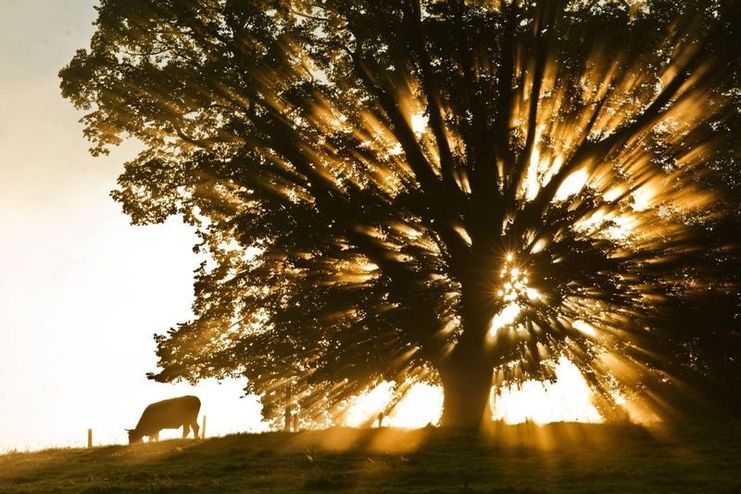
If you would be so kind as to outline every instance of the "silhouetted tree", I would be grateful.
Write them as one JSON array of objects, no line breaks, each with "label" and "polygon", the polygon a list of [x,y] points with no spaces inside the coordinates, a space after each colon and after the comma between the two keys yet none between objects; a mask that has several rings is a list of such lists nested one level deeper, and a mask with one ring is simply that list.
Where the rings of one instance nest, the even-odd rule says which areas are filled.
[{"label": "silhouetted tree", "polygon": [[[267,417],[279,418],[287,386],[304,411],[301,420],[320,420],[327,407],[382,380],[440,382],[444,390],[444,425],[476,426],[485,412],[491,388],[530,378],[549,379],[561,354],[578,364],[607,414],[621,398],[639,395],[656,407],[667,403],[659,391],[703,373],[703,354],[719,356],[704,340],[706,328],[682,324],[675,315],[697,313],[706,297],[733,297],[737,289],[738,198],[737,149],[737,68],[732,41],[737,35],[737,5],[730,1],[648,1],[388,0],[102,0],[90,49],[80,50],[61,74],[63,95],[88,112],[82,121],[94,155],[130,136],[142,142],[145,149],[126,166],[114,195],[135,224],[155,223],[181,214],[201,235],[197,250],[210,254],[196,275],[194,319],[156,337],[161,371],[150,376],[159,381],[238,375],[248,378],[248,390],[262,395]],[[737,323],[730,316],[711,339],[728,342]],[[737,299],[719,309],[724,316],[737,311]]]}]

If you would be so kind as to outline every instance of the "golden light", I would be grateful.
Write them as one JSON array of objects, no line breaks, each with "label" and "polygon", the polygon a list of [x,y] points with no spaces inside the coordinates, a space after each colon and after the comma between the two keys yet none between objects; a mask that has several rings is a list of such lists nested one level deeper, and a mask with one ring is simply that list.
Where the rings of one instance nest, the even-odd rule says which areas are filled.
[{"label": "golden light", "polygon": [[[620,386],[630,386],[642,370],[634,359],[615,356],[622,344],[641,352],[640,339],[627,330],[640,308],[661,298],[647,283],[636,283],[630,272],[670,257],[662,249],[685,236],[689,222],[699,219],[714,195],[699,192],[688,178],[714,149],[712,141],[682,146],[682,139],[708,119],[705,101],[713,97],[705,87],[691,84],[706,68],[702,67],[673,94],[663,93],[687,67],[683,46],[674,46],[653,70],[647,70],[642,61],[595,45],[582,66],[562,62],[557,51],[546,52],[540,81],[535,81],[534,58],[525,46],[517,45],[513,71],[522,84],[512,90],[507,127],[515,156],[496,159],[498,193],[516,200],[501,215],[501,243],[507,249],[501,266],[495,266],[490,295],[498,308],[489,320],[488,341],[494,347],[504,332],[520,345],[509,363],[517,375],[528,356],[554,367],[554,382],[530,381],[500,388],[492,404],[493,418],[511,423],[566,421],[597,422],[603,420],[594,403],[594,394],[610,395],[614,405],[637,409],[632,397],[621,394]],[[465,163],[467,141],[452,117],[456,107],[426,95],[423,81],[401,71],[388,93],[413,136],[401,137],[384,112],[318,96],[311,125],[326,135],[348,129],[363,150],[349,159],[339,158],[331,149],[318,146],[306,154],[331,186],[343,191],[349,183],[390,203],[419,181],[410,164],[414,153],[417,161],[427,161],[433,176],[444,177],[440,150],[446,148],[453,159]],[[349,426],[369,425],[385,414],[384,426],[419,427],[439,421],[442,398],[441,388],[428,384],[382,382],[352,400],[339,420]],[[435,230],[411,214],[403,220],[396,218],[361,228],[394,261],[402,263],[442,257]],[[441,323],[445,353],[455,346],[461,327],[456,305],[461,298],[460,286],[449,272],[431,269],[424,281],[445,286],[444,297],[451,314]],[[382,269],[361,255],[354,261],[326,263],[327,284],[368,285],[378,280]],[[448,223],[453,235],[470,247],[475,247],[476,231],[457,219]],[[469,173],[461,165],[449,180],[466,198],[472,194]],[[630,127],[660,100],[667,100],[644,127]],[[582,258],[596,272],[571,274]],[[579,369],[591,368],[601,374],[589,383]],[[483,77],[497,77],[484,66],[474,69]],[[651,145],[659,143],[669,151],[656,152]],[[609,140],[628,128],[625,139]],[[715,111],[720,112],[724,104],[714,98]],[[349,310],[342,315],[352,320],[357,311]],[[302,53],[311,68],[311,54]]]},{"label": "golden light", "polygon": [[520,305],[515,302],[507,304],[498,314],[496,314],[492,320],[489,331],[492,336],[500,329],[515,322],[521,311]]},{"label": "golden light", "polygon": [[554,200],[557,201],[563,201],[572,196],[579,193],[587,183],[589,177],[586,169],[583,168],[574,172],[566,178],[557,191]]},{"label": "golden light", "polygon": [[492,418],[510,424],[514,424],[530,421],[541,424],[553,422],[602,422],[603,418],[592,402],[593,396],[587,382],[575,364],[562,356],[555,367],[556,380],[552,383],[529,380],[519,386],[513,385],[505,388],[492,396]]},{"label": "golden light", "polygon": [[530,280],[528,271],[514,264],[515,256],[511,252],[506,254],[504,264],[500,271],[501,286],[496,292],[496,296],[506,304],[491,320],[489,328],[489,336],[493,338],[500,329],[514,324],[523,311],[523,302],[527,301],[534,302],[543,302],[543,297],[540,291],[527,285]]},{"label": "golden light", "polygon": [[350,404],[338,419],[340,425],[352,427],[360,427],[376,425],[404,428],[416,428],[438,423],[442,412],[443,395],[441,387],[430,384],[419,382],[408,387],[402,386],[401,396],[397,396],[394,389],[397,384],[387,381],[383,381],[366,392],[352,398]]},{"label": "golden light", "polygon": [[574,329],[576,329],[585,335],[589,337],[593,338],[597,336],[597,332],[593,326],[586,322],[581,320],[574,320],[571,324]]},{"label": "golden light", "polygon": [[343,425],[354,427],[360,427],[374,422],[377,418],[387,407],[393,396],[393,382],[384,381],[373,388],[369,391],[354,398],[351,404],[340,420]]},{"label": "golden light", "polygon": [[411,126],[415,134],[420,135],[424,132],[427,126],[428,121],[428,117],[423,114],[416,113],[412,115],[411,122]]},{"label": "golden light", "polygon": [[414,428],[423,427],[428,424],[438,424],[442,412],[443,396],[441,387],[425,383],[415,383],[408,391],[404,397],[394,408],[388,418],[387,425],[395,427],[408,428]]},{"label": "golden light", "polygon": [[[662,249],[683,238],[691,222],[700,219],[714,195],[699,193],[686,177],[697,171],[714,148],[712,142],[683,146],[682,138],[708,120],[702,108],[722,109],[719,100],[705,106],[710,92],[686,79],[675,94],[662,93],[686,67],[683,50],[675,46],[659,64],[658,73],[609,50],[595,47],[584,64],[561,63],[557,49],[538,54],[544,58],[541,80],[535,81],[534,59],[527,46],[515,41],[514,79],[519,81],[506,105],[504,148],[511,147],[511,157],[495,159],[498,177],[492,181],[493,202],[502,197],[514,200],[495,215],[497,231],[491,239],[469,226],[478,208],[462,208],[438,218],[424,218],[413,208],[398,217],[372,218],[351,233],[364,235],[381,257],[377,264],[363,255],[318,260],[320,254],[293,252],[279,254],[314,262],[323,274],[322,286],[367,287],[382,279],[382,263],[391,260],[421,274],[419,286],[441,288],[433,294],[448,311],[437,336],[445,337],[442,354],[457,344],[456,334],[465,330],[461,324],[461,283],[439,260],[444,257],[439,224],[472,249],[463,255],[477,252],[480,237],[488,245],[509,249],[500,267],[498,258],[483,268],[500,276],[485,287],[497,309],[485,313],[490,343],[507,328],[524,343],[508,356],[516,374],[529,355],[533,364],[545,361],[556,370],[554,382],[530,381],[500,388],[492,404],[493,418],[510,423],[568,421],[597,422],[603,419],[593,402],[593,393],[610,391],[615,404],[629,408],[632,398],[622,394],[613,380],[625,386],[638,381],[639,363],[615,354],[624,345],[640,353],[640,339],[626,330],[637,310],[660,298],[647,283],[635,283],[626,272],[670,257]],[[466,139],[450,102],[425,93],[423,82],[400,70],[386,95],[400,111],[399,120],[389,119],[383,107],[363,106],[365,99],[316,96],[309,113],[296,124],[307,135],[351,134],[359,144],[345,155],[326,142],[300,142],[300,151],[329,189],[343,191],[361,190],[385,207],[409,192],[417,193],[426,187],[412,164],[428,162],[431,181],[444,177],[442,148],[456,165],[447,182],[464,204],[471,195]],[[441,389],[431,384],[383,382],[351,399],[337,421],[355,427],[371,424],[385,415],[384,426],[419,427],[439,421],[443,399]],[[352,308],[331,314],[351,327],[362,311],[373,312],[403,303],[388,296],[375,307]],[[298,43],[289,47],[311,77],[330,82],[331,74],[324,73]],[[290,103],[268,84],[262,89],[270,107],[284,117],[291,113]],[[301,185],[280,185],[280,192],[294,203],[314,201]],[[630,128],[652,105],[665,107],[642,128]],[[472,67],[474,79],[484,81],[499,75],[483,66]],[[599,383],[588,382],[578,368],[599,370]],[[231,208],[240,206],[228,187],[219,192]],[[412,342],[406,359],[413,369],[412,357],[427,343]],[[310,270],[294,268],[283,273],[292,282]],[[596,269],[570,278],[582,260]],[[301,171],[273,154],[282,172]],[[262,250],[246,250],[244,264],[261,256]],[[352,241],[339,237],[336,244],[344,252],[351,248]],[[654,140],[668,150],[663,157],[649,146]],[[229,252],[243,248],[235,241],[219,246]],[[262,78],[272,81],[281,79],[267,68]],[[622,140],[608,140],[625,129],[630,130]],[[378,91],[385,92],[381,73]],[[632,257],[636,262],[611,263]],[[652,104],[668,96],[664,105]]]},{"label": "golden light", "polygon": [[[555,380],[551,382],[528,380],[519,385],[511,385],[500,389],[492,388],[491,407],[492,412],[491,419],[510,424],[533,422],[539,424],[562,422],[598,423],[605,420],[594,404],[594,396],[585,378],[574,363],[562,356],[555,365]],[[442,412],[443,396],[442,387],[424,383],[414,383],[383,420],[383,426],[406,428],[416,428],[438,424]],[[340,422],[344,425],[354,427],[375,424],[378,417],[393,401],[393,383],[384,382],[355,398]],[[646,422],[657,418],[648,411],[644,402],[630,401],[616,391],[615,402],[623,408],[628,416],[638,422]],[[582,321],[576,321],[576,325],[586,331],[590,326]]]}]

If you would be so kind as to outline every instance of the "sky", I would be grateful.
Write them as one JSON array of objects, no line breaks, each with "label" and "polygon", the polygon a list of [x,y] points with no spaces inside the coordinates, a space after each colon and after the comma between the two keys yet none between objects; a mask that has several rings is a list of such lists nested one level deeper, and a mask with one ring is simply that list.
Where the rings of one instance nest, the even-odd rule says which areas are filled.
[{"label": "sky", "polygon": [[[134,145],[125,145],[103,158],[90,157],[79,120],[82,115],[60,96],[58,72],[79,48],[88,46],[93,29],[95,0],[0,0],[0,451],[35,449],[52,446],[81,446],[87,442],[87,429],[92,427],[95,444],[126,443],[125,427],[133,428],[147,403],[185,394],[195,394],[202,399],[202,413],[208,416],[207,435],[263,430],[256,397],[241,397],[244,383],[207,381],[196,386],[159,384],[146,380],[145,373],[156,369],[153,335],[191,317],[193,272],[199,261],[191,251],[196,235],[176,218],[163,225],[134,227],[109,195],[124,162],[134,156]],[[177,437],[177,430],[161,436]]]}]

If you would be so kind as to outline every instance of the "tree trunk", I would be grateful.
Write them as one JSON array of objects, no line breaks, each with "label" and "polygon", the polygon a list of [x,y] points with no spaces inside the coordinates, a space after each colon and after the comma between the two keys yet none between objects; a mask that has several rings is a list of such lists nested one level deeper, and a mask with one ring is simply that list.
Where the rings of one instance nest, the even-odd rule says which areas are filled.
[{"label": "tree trunk", "polygon": [[467,361],[455,359],[439,370],[444,392],[443,412],[441,423],[442,427],[473,429],[477,430],[491,420],[491,413],[489,404],[492,381],[492,371],[491,366],[486,364],[482,358],[472,358]]},{"label": "tree trunk", "polygon": [[[491,412],[489,404],[493,373],[493,349],[487,344],[487,336],[492,317],[500,308],[499,303],[492,295],[492,281],[489,271],[480,267],[491,263],[490,256],[474,252],[470,255],[458,277],[462,281],[461,322],[464,331],[445,361],[439,363],[437,367],[443,386],[444,399],[441,426],[454,428],[479,429],[491,420]],[[487,254],[492,249],[486,248]]]}]

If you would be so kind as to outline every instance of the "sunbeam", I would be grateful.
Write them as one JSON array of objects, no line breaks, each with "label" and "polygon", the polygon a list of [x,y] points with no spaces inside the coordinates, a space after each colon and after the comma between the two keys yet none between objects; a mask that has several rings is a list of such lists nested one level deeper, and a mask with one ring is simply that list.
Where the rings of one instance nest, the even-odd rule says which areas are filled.
[{"label": "sunbeam", "polygon": [[152,223],[180,213],[202,238],[197,249],[213,258],[197,272],[194,318],[157,337],[159,366],[149,377],[163,382],[240,375],[262,400],[265,416],[277,425],[297,413],[303,426],[385,423],[407,427],[436,423],[458,427],[479,427],[495,387],[495,419],[600,421],[625,416],[628,404],[640,401],[647,417],[671,414],[700,372],[696,352],[718,353],[699,330],[697,306],[712,298],[726,303],[714,337],[726,338],[736,279],[732,273],[738,250],[734,221],[734,56],[726,40],[727,4],[708,3],[540,1],[390,2],[276,2],[270,6],[200,0],[184,11],[165,3],[142,0],[134,12],[120,0],[109,0],[101,10],[92,48],[80,51],[62,72],[62,94],[89,112],[84,121],[96,154],[128,135],[141,140],[146,149],[126,166],[114,195],[135,223]]}]

